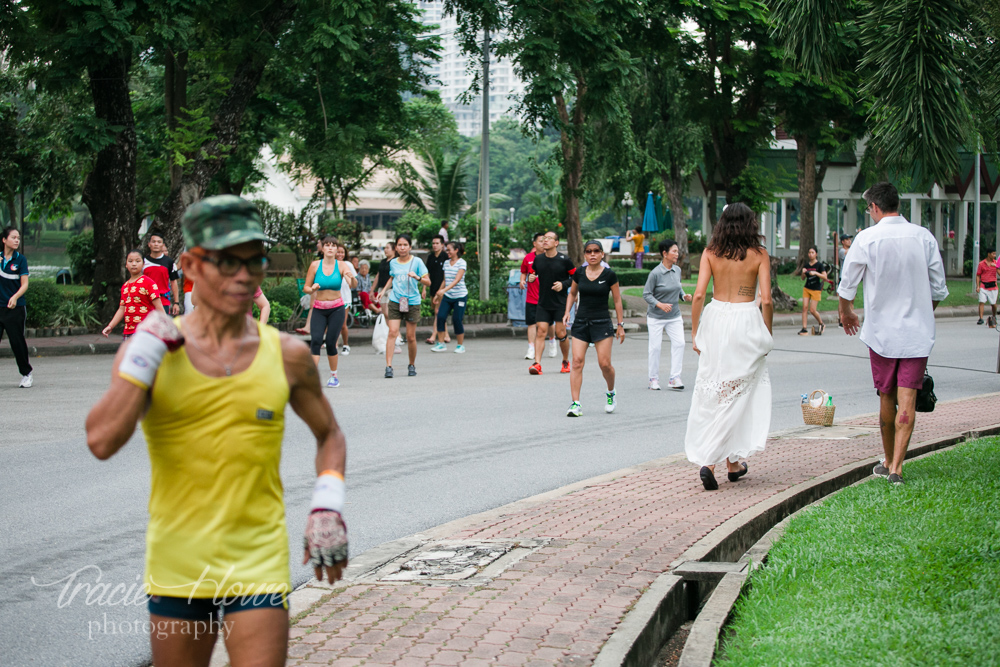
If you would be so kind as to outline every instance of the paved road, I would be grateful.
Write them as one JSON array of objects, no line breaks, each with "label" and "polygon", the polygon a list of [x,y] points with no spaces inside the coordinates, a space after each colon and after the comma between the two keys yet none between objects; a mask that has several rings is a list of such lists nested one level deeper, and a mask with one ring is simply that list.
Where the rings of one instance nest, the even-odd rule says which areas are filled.
[{"label": "paved road", "polygon": [[[684,378],[689,384],[686,392],[646,391],[646,334],[635,334],[615,350],[620,408],[613,416],[603,414],[601,377],[592,355],[585,371],[582,419],[567,419],[568,378],[557,373],[557,360],[544,359],[545,375],[529,377],[522,342],[507,339],[471,341],[467,355],[433,354],[421,343],[417,378],[382,379],[382,360],[361,344],[341,363],[343,387],[328,392],[349,443],[347,515],[354,553],[433,526],[579,480],[681,451],[697,357],[688,348]],[[15,665],[136,665],[148,660],[148,642],[140,624],[147,618],[144,605],[134,599],[142,573],[149,474],[146,450],[139,434],[109,462],[97,462],[86,449],[82,426],[87,410],[108,382],[109,357],[66,357],[36,360],[36,387],[19,391],[13,361],[0,361],[0,429],[4,464],[0,472],[0,575],[7,592],[0,600],[0,663]],[[774,395],[772,431],[800,425],[799,395],[823,387],[833,395],[842,418],[875,410],[877,403],[871,387],[866,347],[832,328],[821,338],[798,338],[792,329],[780,329],[769,361]],[[965,319],[938,321],[938,344],[931,362],[940,401],[996,391],[1000,381],[994,373],[998,335]],[[291,415],[282,459],[291,546],[296,555],[312,484],[314,443],[303,423]],[[295,562],[292,579],[301,584],[309,574]]]}]

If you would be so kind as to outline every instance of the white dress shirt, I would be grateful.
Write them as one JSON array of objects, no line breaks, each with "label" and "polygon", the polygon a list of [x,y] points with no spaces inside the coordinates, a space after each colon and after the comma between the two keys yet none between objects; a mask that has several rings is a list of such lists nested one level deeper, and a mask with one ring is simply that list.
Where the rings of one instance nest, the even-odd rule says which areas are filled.
[{"label": "white dress shirt", "polygon": [[859,284],[864,280],[864,320],[859,338],[871,349],[886,358],[915,358],[928,357],[935,343],[935,323],[932,301],[943,301],[948,295],[943,265],[936,240],[927,229],[909,222],[901,216],[885,216],[875,226],[859,231],[844,259],[838,291],[841,298],[854,301]]}]

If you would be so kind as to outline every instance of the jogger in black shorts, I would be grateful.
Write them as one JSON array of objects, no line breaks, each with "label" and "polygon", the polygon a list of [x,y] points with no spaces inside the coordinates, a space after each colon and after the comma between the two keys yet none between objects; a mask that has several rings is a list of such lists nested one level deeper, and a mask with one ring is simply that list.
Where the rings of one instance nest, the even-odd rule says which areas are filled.
[{"label": "jogger in black shorts", "polygon": [[569,258],[558,252],[558,235],[554,232],[547,232],[544,237],[545,241],[545,254],[535,256],[533,272],[538,276],[539,290],[538,302],[535,308],[536,332],[535,351],[535,363],[528,368],[531,375],[542,375],[541,359],[550,326],[554,324],[556,336],[559,341],[563,357],[560,373],[569,373],[570,369],[568,360],[569,350],[568,335],[562,317],[566,303],[566,295],[569,290],[575,268]]},{"label": "jogger in black shorts", "polygon": [[[585,244],[584,251],[587,264],[573,272],[571,290],[564,309],[563,324],[569,323],[572,305],[579,293],[580,302],[572,329],[572,340],[573,359],[570,381],[572,402],[566,416],[577,417],[583,415],[579,399],[586,353],[590,343],[594,344],[601,370],[607,384],[605,412],[611,413],[616,409],[615,370],[611,363],[612,340],[616,336],[621,344],[624,340],[623,306],[617,277],[614,271],[601,265],[604,255],[602,243],[593,239]],[[614,297],[617,324],[612,323],[607,306],[609,293]]]}]

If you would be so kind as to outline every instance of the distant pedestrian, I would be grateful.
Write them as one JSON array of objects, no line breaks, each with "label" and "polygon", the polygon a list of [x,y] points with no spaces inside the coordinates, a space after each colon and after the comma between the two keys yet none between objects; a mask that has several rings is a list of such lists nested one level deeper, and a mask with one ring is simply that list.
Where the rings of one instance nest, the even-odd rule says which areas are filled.
[{"label": "distant pedestrian", "polygon": [[842,270],[847,253],[851,246],[852,242],[852,236],[848,235],[840,236],[840,246],[838,249],[838,265]]},{"label": "distant pedestrian", "polygon": [[358,268],[358,274],[357,278],[358,282],[357,292],[364,309],[376,314],[381,311],[380,310],[371,293],[373,289],[373,281],[370,272],[370,264],[368,260],[360,260]]},{"label": "distant pedestrian", "polygon": [[449,241],[446,247],[447,259],[443,266],[443,284],[435,294],[440,304],[436,317],[436,330],[438,341],[431,350],[435,352],[442,352],[447,350],[446,344],[447,340],[446,324],[447,316],[451,313],[457,344],[454,352],[460,354],[465,353],[463,319],[468,297],[468,292],[465,282],[467,263],[462,257],[464,253],[464,245],[456,241]]},{"label": "distant pedestrian", "polygon": [[[445,245],[446,241],[442,235],[438,234],[432,240],[431,252],[427,255],[426,264],[430,278],[429,293],[425,287],[424,296],[430,294],[434,307],[434,317],[436,322],[441,300],[438,294],[444,280],[444,265],[448,260],[449,256],[445,251]],[[430,338],[425,341],[429,344],[434,344],[437,337],[433,330]],[[451,342],[445,330],[444,343]]]},{"label": "distant pedestrian", "polygon": [[563,319],[567,298],[572,282],[572,276],[576,268],[568,257],[558,251],[558,235],[553,230],[544,234],[544,252],[536,256],[532,267],[539,283],[539,292],[538,303],[535,310],[536,318],[536,338],[534,362],[529,368],[529,374],[542,375],[541,359],[545,342],[551,325],[555,332],[563,356],[560,373],[570,373],[569,354],[570,348],[567,331]]},{"label": "distant pedestrian", "polygon": [[[352,281],[342,284],[341,293],[344,303],[345,310],[350,313],[353,301],[353,293],[352,284],[357,285],[356,276],[353,263],[348,261],[346,248],[343,244],[338,242],[337,254],[337,258],[341,266],[346,270],[345,276],[353,279]],[[340,349],[340,353],[348,357],[350,353],[349,338],[349,327],[348,329],[346,318],[341,328],[340,334],[343,344]]]},{"label": "distant pedestrian", "polygon": [[155,309],[158,310],[163,308],[159,294],[159,289],[155,282],[144,274],[144,259],[140,250],[133,250],[126,256],[126,268],[130,276],[121,289],[120,305],[109,324],[103,329],[102,334],[107,338],[110,333],[120,322],[124,321],[123,340],[128,340],[134,333],[139,324]]},{"label": "distant pedestrian", "polygon": [[658,246],[662,262],[652,270],[647,278],[643,292],[643,298],[647,302],[648,364],[649,390],[660,390],[659,369],[663,332],[667,334],[671,347],[671,362],[668,388],[682,391],[684,387],[681,377],[685,347],[683,323],[679,306],[680,301],[691,301],[692,297],[684,292],[681,282],[681,271],[677,264],[679,253],[677,243],[672,239],[664,239]]},{"label": "distant pedestrian", "polygon": [[[688,419],[685,443],[687,459],[701,466],[700,477],[706,491],[719,489],[714,473],[716,465],[726,464],[730,482],[738,481],[747,471],[749,466],[738,461],[764,449],[770,425],[771,409],[771,387],[765,358],[773,347],[772,327],[773,309],[771,294],[769,256],[760,241],[758,222],[752,210],[743,203],[733,203],[725,208],[701,259],[697,285],[692,305],[693,350],[701,356]],[[704,307],[709,280],[713,280],[713,299]],[[754,302],[759,287],[760,309]]]},{"label": "distant pedestrian", "polygon": [[[935,341],[934,309],[948,294],[943,265],[935,237],[927,229],[909,222],[898,213],[899,199],[897,189],[889,182],[879,182],[863,193],[869,215],[876,224],[859,232],[846,259],[838,289],[841,318],[846,335],[860,334],[861,341],[868,345],[874,385],[880,396],[880,428],[885,460],[874,467],[873,474],[886,477],[894,484],[903,484],[902,467],[914,428],[917,391],[922,387],[928,358]],[[864,281],[864,323],[862,327],[853,308],[857,288]]]},{"label": "distant pedestrian", "polygon": [[438,231],[438,235],[442,237],[445,243],[449,242],[449,238],[448,231],[449,223],[446,219],[441,222],[441,226]]},{"label": "distant pedestrian", "polygon": [[808,260],[801,269],[801,275],[805,281],[802,296],[802,327],[799,332],[799,336],[810,335],[807,328],[808,320],[808,314],[812,314],[819,326],[816,335],[821,335],[825,330],[825,325],[817,309],[817,305],[822,299],[823,280],[827,278],[827,266],[818,259],[818,250],[816,246],[811,246],[808,251]]},{"label": "distant pedestrian", "polygon": [[[618,278],[614,271],[603,264],[604,255],[602,242],[592,239],[585,244],[584,255],[587,263],[572,274],[572,284],[564,310],[562,321],[565,327],[569,325],[572,306],[579,296],[580,301],[572,327],[572,350],[573,358],[570,376],[571,404],[567,412],[568,417],[578,417],[583,414],[580,398],[586,353],[590,345],[594,345],[599,365],[607,386],[605,412],[611,414],[616,408],[615,370],[611,363],[613,341],[616,336],[620,345],[624,340],[624,316]],[[613,324],[608,311],[609,295],[614,299],[616,319]]]},{"label": "distant pedestrian", "polygon": [[[536,311],[539,295],[539,283],[533,269],[534,262],[537,256],[545,252],[545,233],[537,232],[533,238],[533,249],[523,258],[520,269],[520,288],[526,290],[525,319],[527,327],[528,348],[524,358],[533,360],[535,356],[536,322]],[[550,339],[550,356],[555,356],[555,337]]]},{"label": "distant pedestrian", "polygon": [[25,331],[27,310],[24,295],[28,289],[29,277],[28,263],[24,255],[18,252],[21,238],[19,230],[13,227],[6,227],[0,236],[2,243],[2,255],[0,255],[0,341],[6,332],[21,377],[20,388],[29,388],[33,385],[32,368],[30,363]]},{"label": "distant pedestrian", "polygon": [[179,275],[177,266],[174,260],[166,254],[166,247],[162,233],[158,231],[152,231],[149,236],[147,244],[149,251],[144,257],[144,269],[158,266],[166,269],[166,281],[160,272],[156,271],[149,274],[157,284],[160,290],[160,297],[167,314],[178,316],[181,312],[180,302],[182,298],[178,286]]},{"label": "distant pedestrian", "polygon": [[629,230],[626,234],[626,241],[632,241],[634,245],[634,251],[632,257],[635,262],[635,268],[641,269],[643,260],[644,252],[645,235],[642,232],[642,225],[637,225],[634,230]]},{"label": "distant pedestrian", "polygon": [[322,241],[324,255],[323,259],[312,262],[307,272],[304,288],[305,292],[315,297],[311,322],[311,352],[314,363],[319,364],[320,353],[325,338],[330,376],[326,384],[329,388],[339,388],[337,339],[347,314],[342,295],[341,290],[350,287],[354,280],[350,264],[337,259],[337,251],[339,244],[333,236],[327,236]]},{"label": "distant pedestrian", "polygon": [[978,296],[978,306],[979,318],[976,324],[983,325],[984,306],[988,302],[991,307],[991,329],[996,327],[998,289],[997,284],[997,261],[995,251],[991,250],[987,252],[986,258],[979,263],[975,277],[975,290]]},{"label": "distant pedestrian", "polygon": [[[388,295],[388,311],[387,322],[389,329],[388,341],[395,341],[399,334],[401,322],[405,321],[409,363],[408,368],[408,376],[416,376],[415,362],[417,351],[416,328],[420,318],[421,308],[420,286],[429,284],[430,280],[424,262],[411,254],[412,242],[410,235],[402,234],[396,237],[396,256],[390,263],[389,268],[390,274],[388,282],[382,289],[382,293]],[[394,378],[392,363],[395,348],[387,344],[385,378]]]}]

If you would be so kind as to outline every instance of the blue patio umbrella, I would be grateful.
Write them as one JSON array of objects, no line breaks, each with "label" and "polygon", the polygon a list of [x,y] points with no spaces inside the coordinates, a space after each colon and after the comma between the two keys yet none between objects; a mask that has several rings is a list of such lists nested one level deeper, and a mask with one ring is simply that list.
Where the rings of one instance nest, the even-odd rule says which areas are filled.
[{"label": "blue patio umbrella", "polygon": [[649,192],[647,196],[646,206],[645,207],[642,226],[642,231],[651,233],[660,231],[655,209],[654,197],[652,192]]}]

